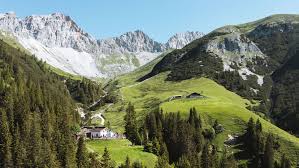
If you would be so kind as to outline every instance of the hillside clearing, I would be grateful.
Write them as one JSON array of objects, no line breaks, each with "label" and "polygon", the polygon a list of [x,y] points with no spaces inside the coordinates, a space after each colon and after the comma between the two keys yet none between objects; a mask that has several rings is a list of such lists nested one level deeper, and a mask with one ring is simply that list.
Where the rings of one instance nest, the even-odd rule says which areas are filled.
[{"label": "hillside clearing", "polygon": [[154,163],[156,162],[157,158],[154,154],[148,153],[143,151],[143,147],[141,146],[132,146],[130,142],[131,141],[129,141],[125,139],[115,139],[111,140],[91,140],[86,142],[87,148],[91,151],[99,153],[100,155],[103,154],[104,148],[107,147],[113,161],[114,160],[118,166],[120,164],[125,162],[127,155],[130,158],[131,162],[138,161],[143,162],[141,163],[149,168],[153,168],[155,165]]}]

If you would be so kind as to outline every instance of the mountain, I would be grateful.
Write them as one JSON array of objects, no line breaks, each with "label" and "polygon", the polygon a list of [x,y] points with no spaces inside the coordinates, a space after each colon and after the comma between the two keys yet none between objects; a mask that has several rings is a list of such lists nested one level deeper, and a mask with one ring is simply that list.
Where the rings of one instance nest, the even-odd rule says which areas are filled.
[{"label": "mountain", "polygon": [[164,44],[155,41],[141,31],[128,32],[118,37],[106,39],[98,40],[94,38],[80,28],[71,18],[60,13],[55,13],[48,15],[34,15],[26,17],[22,20],[13,13],[0,14],[0,29],[6,32],[11,33],[16,36],[16,40],[25,48],[37,57],[45,61],[49,64],[66,72],[89,77],[111,77],[134,70],[136,68],[152,60],[162,53],[170,49],[180,48],[195,39],[201,37],[202,33],[196,32],[190,32],[182,33],[171,38],[168,43]]},{"label": "mountain", "polygon": [[299,100],[298,92],[296,88],[299,82],[297,76],[299,66],[298,65],[299,29],[298,25],[299,19],[299,15],[274,15],[254,22],[233,26],[226,26],[215,30],[203,37],[192,42],[182,49],[174,51],[168,54],[159,62],[153,67],[152,71],[137,80],[143,81],[163,72],[170,71],[166,80],[173,81],[178,81],[190,79],[196,77],[207,77],[216,81],[220,84],[246,98],[259,100],[261,105],[257,108],[253,107],[255,111],[262,112],[269,116],[276,121],[279,126],[294,133],[299,134],[299,129],[295,123],[299,122],[298,116],[299,112],[298,108]]},{"label": "mountain", "polygon": [[[134,105],[137,121],[156,124],[146,126],[139,124],[150,135],[151,130],[155,131],[154,136],[158,134],[156,130],[162,130],[162,136],[170,153],[169,158],[176,162],[180,155],[171,157],[176,151],[193,148],[187,145],[180,149],[181,145],[171,144],[186,140],[191,145],[192,134],[186,132],[192,127],[185,127],[183,131],[179,131],[185,124],[177,125],[170,118],[181,121],[185,119],[194,124],[195,120],[190,117],[194,111],[198,112],[195,116],[200,116],[202,124],[210,124],[210,129],[204,126],[203,135],[206,139],[204,143],[210,142],[217,151],[222,154],[226,150],[232,152],[240,167],[268,167],[255,165],[263,163],[267,153],[261,142],[268,142],[264,136],[275,136],[274,155],[273,163],[282,164],[280,158],[284,155],[291,160],[288,164],[292,167],[296,167],[298,160],[299,143],[298,134],[298,112],[297,108],[298,102],[298,62],[296,30],[298,22],[298,15],[274,15],[258,21],[240,25],[234,25],[222,27],[192,42],[183,48],[165,53],[157,58],[132,72],[119,76],[107,84],[106,91],[115,98],[112,104],[103,107],[105,119],[112,125],[113,129],[122,132],[127,123],[122,120],[128,113],[127,106]],[[258,155],[252,156],[252,151],[258,146]],[[220,125],[223,132],[219,133],[215,125]],[[193,98],[188,97],[192,94],[201,95]],[[261,131],[263,135],[256,138],[256,134]],[[154,139],[149,139],[150,143],[156,143]],[[253,128],[252,132],[248,133],[249,127]],[[249,141],[254,143],[251,145],[247,145]],[[178,142],[174,137],[178,135]]]},{"label": "mountain", "polygon": [[38,16],[29,16],[22,19],[17,18],[14,12],[0,15],[0,28],[15,35],[18,42],[38,58],[43,60],[55,67],[67,72],[74,74],[79,74],[85,76],[99,76],[101,75],[96,66],[92,53],[97,53],[98,51],[96,40],[80,29],[69,17],[59,13],[55,13],[50,15]]},{"label": "mountain", "polygon": [[167,47],[165,48],[180,49],[184,47],[184,46],[188,44],[192,41],[196,39],[200,38],[205,35],[201,32],[196,31],[194,32],[187,31],[187,32],[182,33],[178,33],[171,37],[170,38],[165,45]]},{"label": "mountain", "polygon": [[132,32],[128,32],[124,34],[119,37],[109,38],[111,39],[98,40],[98,44],[100,49],[101,54],[97,59],[97,65],[101,72],[107,73],[113,74],[114,77],[125,72],[129,72],[149,62],[154,59],[159,55],[169,50],[175,49],[179,49],[195,39],[202,37],[203,34],[199,32],[187,32],[178,34],[170,38],[167,43],[163,44],[153,40],[147,35],[143,32],[139,30]]}]

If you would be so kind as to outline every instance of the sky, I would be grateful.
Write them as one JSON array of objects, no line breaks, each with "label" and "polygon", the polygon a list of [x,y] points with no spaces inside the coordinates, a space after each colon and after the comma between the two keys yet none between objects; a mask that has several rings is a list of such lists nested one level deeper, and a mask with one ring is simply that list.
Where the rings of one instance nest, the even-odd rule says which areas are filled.
[{"label": "sky", "polygon": [[256,20],[274,14],[299,14],[299,1],[295,0],[25,0],[0,0],[0,13],[14,11],[18,17],[24,17],[30,15],[50,14],[56,12],[60,12],[70,16],[84,31],[90,34],[97,39],[118,36],[128,31],[141,30],[157,41],[162,42],[166,42],[170,36],[178,32],[193,31],[199,31],[207,33],[221,26],[232,24],[238,24]]}]

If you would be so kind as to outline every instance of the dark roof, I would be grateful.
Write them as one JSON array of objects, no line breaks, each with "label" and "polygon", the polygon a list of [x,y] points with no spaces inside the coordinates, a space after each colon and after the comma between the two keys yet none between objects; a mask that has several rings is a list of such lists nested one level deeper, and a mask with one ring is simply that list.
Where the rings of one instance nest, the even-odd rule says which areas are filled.
[{"label": "dark roof", "polygon": [[197,96],[201,96],[201,94],[199,93],[194,92],[190,94],[186,97]]},{"label": "dark roof", "polygon": [[105,126],[96,126],[93,128],[105,128]]},{"label": "dark roof", "polygon": [[189,95],[202,95],[199,93],[194,92]]},{"label": "dark roof", "polygon": [[94,127],[92,126],[83,126],[82,128],[92,129]]},{"label": "dark roof", "polygon": [[105,129],[105,127],[101,128],[95,128],[90,130],[90,132],[99,132]]}]

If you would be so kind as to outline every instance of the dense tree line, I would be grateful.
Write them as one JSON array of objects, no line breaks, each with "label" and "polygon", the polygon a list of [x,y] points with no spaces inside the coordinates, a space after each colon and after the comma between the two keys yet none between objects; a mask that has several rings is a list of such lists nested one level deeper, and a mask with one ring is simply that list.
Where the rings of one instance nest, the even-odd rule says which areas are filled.
[{"label": "dense tree line", "polygon": [[74,109],[74,104],[65,86],[58,77],[50,72],[45,65],[45,63],[25,54],[0,40],[0,167],[65,167],[76,167],[76,146],[73,134],[79,120],[78,114]]},{"label": "dense tree line", "polygon": [[[183,119],[180,115],[180,113],[168,113],[164,114],[162,110],[150,113],[145,117],[143,125],[137,123],[133,104],[129,104],[127,109],[126,122],[126,134],[129,140],[135,144],[144,145],[144,151],[153,153],[158,156],[158,160],[156,164],[156,168],[166,168],[171,167],[170,165],[180,168],[198,167],[207,168],[235,168],[239,167],[266,168],[290,168],[292,164],[285,154],[279,159],[275,159],[275,154],[279,147],[279,142],[272,134],[266,135],[263,131],[262,125],[259,120],[255,121],[251,118],[248,122],[246,130],[244,134],[238,138],[236,142],[242,144],[243,148],[242,147],[243,154],[249,161],[248,163],[239,165],[238,159],[244,159],[244,156],[240,157],[239,153],[233,153],[229,152],[229,148],[225,147],[223,151],[218,151],[218,147],[212,143],[213,139],[220,133],[218,129],[220,125],[216,119],[213,124],[204,126],[200,115],[195,108],[190,109],[189,116],[187,119]],[[210,127],[213,129],[206,129]]]},{"label": "dense tree line", "polygon": [[195,108],[190,109],[188,120],[181,118],[180,113],[169,113],[165,114],[161,111],[152,112],[147,115],[144,122],[140,127],[137,123],[133,105],[130,103],[127,109],[127,114],[125,118],[126,122],[126,135],[129,140],[133,141],[134,144],[142,144],[144,147],[144,151],[151,152],[158,156],[158,160],[156,164],[156,168],[163,168],[170,167],[170,164],[174,164],[178,168],[200,167],[211,168],[216,168],[220,166],[220,164],[227,165],[236,165],[234,157],[228,154],[223,156],[226,158],[219,158],[216,146],[211,143],[211,142],[215,136],[215,131],[208,129],[203,129],[201,117],[197,112]]},{"label": "dense tree line", "polygon": [[102,97],[104,94],[102,87],[99,83],[95,82],[85,78],[84,78],[81,80],[66,79],[66,85],[72,97],[77,101],[87,106],[93,103]]},{"label": "dense tree line", "polygon": [[281,160],[275,160],[274,153],[275,155],[275,150],[278,149],[279,145],[278,141],[275,138],[272,134],[266,135],[263,134],[262,129],[262,125],[260,121],[258,119],[255,123],[251,117],[249,121],[248,120],[247,128],[245,133],[241,138],[244,143],[245,147],[245,151],[247,152],[248,156],[251,161],[248,166],[248,167],[257,168],[261,167],[264,168],[291,168],[291,163],[289,159],[284,155],[282,156]]}]

